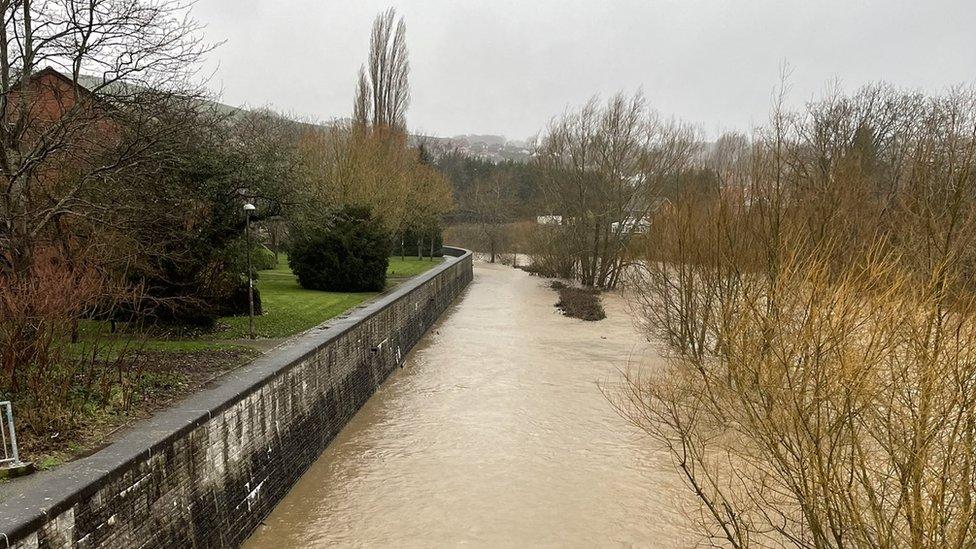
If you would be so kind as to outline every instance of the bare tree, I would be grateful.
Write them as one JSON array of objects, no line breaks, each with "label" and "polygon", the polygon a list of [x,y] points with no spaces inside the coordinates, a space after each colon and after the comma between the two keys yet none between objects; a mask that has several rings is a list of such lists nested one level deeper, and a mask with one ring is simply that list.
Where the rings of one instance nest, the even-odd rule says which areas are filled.
[{"label": "bare tree", "polygon": [[641,269],[634,272],[635,307],[649,334],[662,343],[670,363],[663,373],[631,372],[624,392],[610,395],[620,411],[670,450],[675,463],[700,501],[703,533],[713,543],[738,547],[965,547],[972,543],[976,521],[974,461],[976,457],[976,296],[970,282],[976,226],[976,107],[971,90],[928,99],[874,86],[849,97],[835,94],[797,114],[777,107],[769,125],[718,163],[725,186],[721,194],[682,197],[666,215],[655,217]]},{"label": "bare tree", "polygon": [[487,177],[479,179],[475,183],[473,204],[479,227],[487,245],[491,263],[495,262],[497,253],[507,246],[507,233],[505,224],[513,220],[512,215],[514,203],[514,193],[509,175],[501,172],[496,172]]},{"label": "bare tree", "polygon": [[0,213],[0,246],[4,251],[3,261],[17,272],[27,271],[34,246],[51,235],[54,226],[68,221],[101,218],[106,212],[93,203],[92,194],[112,182],[116,176],[158,153],[153,150],[159,138],[178,132],[179,125],[165,126],[156,115],[157,106],[172,108],[173,101],[187,104],[187,98],[199,96],[198,88],[190,83],[198,60],[211,48],[198,37],[200,28],[188,15],[188,6],[180,1],[120,0],[61,0],[57,1],[7,0],[0,2],[3,24],[0,28]]},{"label": "bare tree", "polygon": [[363,125],[370,125],[374,127],[384,127],[402,131],[406,129],[406,112],[410,98],[409,84],[408,80],[410,67],[406,42],[406,26],[402,17],[397,21],[395,9],[391,8],[375,18],[371,32],[369,57],[366,65],[360,69],[354,104],[354,120]]},{"label": "bare tree", "polygon": [[577,278],[586,286],[614,287],[619,280],[629,242],[660,203],[663,184],[686,168],[695,157],[698,147],[694,129],[686,125],[662,121],[649,111],[642,95],[638,93],[630,98],[618,93],[602,106],[594,98],[578,112],[565,115],[551,125],[538,152],[537,162],[549,213],[561,216],[564,238],[571,242]]},{"label": "bare tree", "polygon": [[358,124],[336,126],[327,131],[312,129],[303,136],[300,146],[304,163],[300,170],[305,202],[315,208],[352,204],[369,206],[391,235],[401,234],[407,230],[426,234],[444,212],[451,210],[452,202],[450,187],[443,175],[422,160],[417,150],[409,146],[407,134],[382,129],[371,131]]}]

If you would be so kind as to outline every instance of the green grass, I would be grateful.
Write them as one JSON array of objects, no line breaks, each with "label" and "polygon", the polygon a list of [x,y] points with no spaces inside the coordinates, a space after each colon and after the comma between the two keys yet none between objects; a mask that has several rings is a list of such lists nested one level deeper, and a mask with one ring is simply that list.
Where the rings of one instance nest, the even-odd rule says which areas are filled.
[{"label": "green grass", "polygon": [[108,324],[94,321],[84,321],[79,341],[69,346],[67,351],[69,355],[78,357],[90,356],[93,351],[99,358],[107,360],[113,359],[123,352],[142,351],[168,353],[190,353],[204,351],[233,349],[241,347],[232,344],[196,339],[149,339],[129,338],[129,334],[122,334],[118,339],[114,339],[106,332],[99,332],[98,324]]},{"label": "green grass", "polygon": [[[263,314],[255,318],[255,331],[258,337],[275,338],[288,336],[311,328],[377,295],[371,292],[357,293],[328,292],[304,289],[299,285],[287,264],[287,258],[282,256],[276,269],[260,271],[256,285],[260,292],[262,302]],[[221,338],[248,338],[248,317],[224,317],[218,321],[230,328],[212,335]]]},{"label": "green grass", "polygon": [[202,351],[232,349],[239,347],[235,345],[196,339],[175,339],[170,336],[149,333],[141,335],[125,331],[125,323],[120,323],[120,333],[112,335],[109,331],[109,322],[105,321],[82,320],[79,324],[79,342],[70,344],[66,351],[71,355],[79,357],[91,355],[93,352],[102,359],[113,359],[123,352],[142,351],[170,353],[189,353]]},{"label": "green grass", "polygon": [[401,260],[399,256],[390,258],[387,273],[388,277],[411,277],[423,273],[442,262],[443,258],[436,258],[432,261],[425,258],[421,260],[414,256],[408,256]]},{"label": "green grass", "polygon": [[[327,292],[303,289],[298,283],[288,265],[286,254],[280,254],[278,266],[274,269],[260,271],[256,284],[262,298],[263,314],[255,317],[255,333],[260,338],[278,338],[290,336],[318,325],[376,296],[376,292],[352,293]],[[233,344],[221,343],[214,340],[244,339],[248,337],[248,317],[222,317],[218,321],[223,328],[213,332],[181,337],[175,334],[139,342],[127,341],[124,336],[117,340],[106,340],[107,322],[85,321],[80,325],[81,341],[72,346],[71,353],[81,355],[91,352],[90,341],[100,340],[98,355],[109,359],[128,346],[149,351],[180,353],[235,348]],[[441,262],[441,258],[419,260],[415,257],[391,257],[387,273],[389,277],[402,278],[415,276],[428,270]]]},{"label": "green grass", "polygon": [[[350,293],[329,292],[304,289],[299,285],[287,263],[287,256],[281,254],[276,269],[260,271],[256,285],[261,294],[263,314],[255,318],[255,331],[258,337],[275,338],[290,336],[313,327],[376,296],[376,292]],[[409,257],[402,260],[397,257],[390,259],[387,275],[391,277],[411,277],[426,271],[439,263],[441,258],[430,261]],[[229,339],[248,338],[248,317],[224,317],[218,321],[229,328],[209,336]]]}]

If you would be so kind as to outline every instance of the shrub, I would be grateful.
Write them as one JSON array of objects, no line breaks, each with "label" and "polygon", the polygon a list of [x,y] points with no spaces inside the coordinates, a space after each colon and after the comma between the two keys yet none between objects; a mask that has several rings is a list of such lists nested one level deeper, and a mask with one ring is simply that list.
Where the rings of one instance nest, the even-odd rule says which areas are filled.
[{"label": "shrub", "polygon": [[[227,290],[221,298],[215,305],[217,315],[222,316],[247,316],[249,312],[248,285],[247,280],[239,280],[238,283],[228,285]],[[259,289],[255,286],[253,289],[254,311],[255,315],[259,315],[263,314],[261,295]]]},{"label": "shrub", "polygon": [[254,271],[269,270],[276,268],[277,265],[274,253],[263,245],[256,245],[252,250],[252,267]]},{"label": "shrub", "polygon": [[313,216],[295,224],[291,232],[292,241],[289,256],[289,263],[301,286],[308,289],[349,292],[362,291],[380,291],[385,287],[390,247],[390,238],[379,221],[368,208],[360,206],[345,206],[326,216]]},{"label": "shrub", "polygon": [[[44,437],[56,430],[71,429],[82,415],[110,405],[118,405],[115,388],[130,381],[124,348],[109,364],[98,364],[96,349],[103,343],[101,334],[90,334],[83,352],[73,353],[68,343],[78,330],[78,320],[92,315],[105,303],[131,303],[136,300],[139,289],[130,290],[120,286],[82,257],[73,264],[67,261],[63,250],[57,247],[46,246],[36,248],[28,269],[22,274],[0,271],[0,400],[15,400],[19,418],[30,432]],[[0,264],[9,257],[0,256]]]},{"label": "shrub", "polygon": [[594,289],[570,287],[558,282],[551,286],[559,292],[559,300],[555,305],[567,316],[588,321],[596,321],[607,318],[599,297],[599,291]]}]

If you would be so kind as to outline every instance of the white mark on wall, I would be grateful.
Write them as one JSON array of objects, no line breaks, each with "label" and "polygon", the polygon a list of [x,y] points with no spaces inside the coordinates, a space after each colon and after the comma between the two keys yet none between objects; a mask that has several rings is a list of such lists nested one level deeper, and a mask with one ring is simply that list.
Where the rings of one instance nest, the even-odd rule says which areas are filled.
[{"label": "white mark on wall", "polygon": [[148,474],[143,476],[127,488],[118,493],[118,497],[125,497],[146,480],[149,476]]},{"label": "white mark on wall", "polygon": [[252,489],[250,489],[250,482],[245,484],[245,489],[249,489],[249,491],[243,502],[235,507],[235,509],[246,503],[249,513],[252,509],[252,505],[258,498],[262,487],[267,478],[266,478],[260,482]]}]

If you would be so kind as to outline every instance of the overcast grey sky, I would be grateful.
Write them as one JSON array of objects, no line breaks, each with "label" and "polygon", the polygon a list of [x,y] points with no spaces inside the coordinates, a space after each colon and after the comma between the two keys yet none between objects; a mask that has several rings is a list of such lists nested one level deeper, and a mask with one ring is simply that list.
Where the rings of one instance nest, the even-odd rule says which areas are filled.
[{"label": "overcast grey sky", "polygon": [[282,111],[323,120],[350,115],[356,72],[366,56],[372,17],[392,4],[406,20],[410,53],[412,101],[407,117],[411,129],[442,137],[465,133],[491,133],[521,139],[537,133],[554,116],[594,95],[642,87],[650,103],[660,112],[699,124],[709,136],[728,129],[746,129],[765,120],[784,60],[792,67],[790,99],[795,105],[820,94],[828,82],[838,79],[846,90],[879,80],[936,93],[954,84],[976,82],[976,0],[420,0],[397,2],[365,0],[199,0],[193,14],[207,26],[207,39],[228,41],[211,55],[211,69],[217,68],[212,86],[222,90],[225,103],[270,106]]}]

